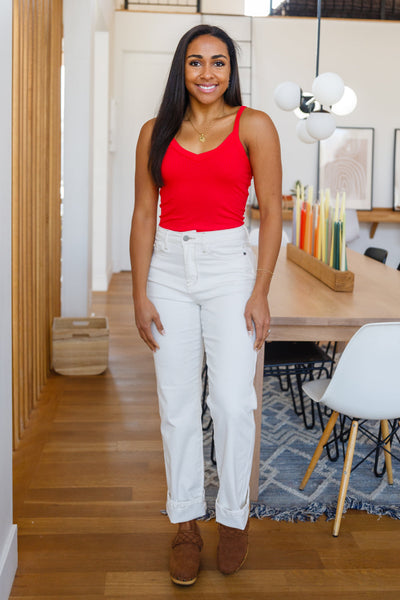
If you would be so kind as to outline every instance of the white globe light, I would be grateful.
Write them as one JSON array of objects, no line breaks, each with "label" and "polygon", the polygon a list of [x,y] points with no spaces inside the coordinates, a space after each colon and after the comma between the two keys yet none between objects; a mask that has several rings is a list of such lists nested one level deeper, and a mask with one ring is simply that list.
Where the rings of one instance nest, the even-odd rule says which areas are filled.
[{"label": "white globe light", "polygon": [[328,72],[329,73],[324,73],[315,78],[312,87],[312,91],[315,97],[322,105],[331,106],[339,101],[343,95],[344,91],[344,82],[337,74]]},{"label": "white globe light", "polygon": [[317,140],[327,139],[334,131],[336,127],[335,119],[330,113],[326,112],[315,112],[311,113],[306,122],[306,127],[308,134]]},{"label": "white globe light", "polygon": [[294,109],[299,106],[300,102],[301,93],[300,86],[295,83],[287,81],[282,83],[278,85],[274,92],[274,99],[279,108],[286,111],[290,111]]},{"label": "white globe light", "polygon": [[344,116],[350,114],[356,108],[357,104],[357,96],[353,89],[345,85],[343,97],[336,103],[332,105],[331,109],[333,113],[340,116]]},{"label": "white globe light", "polygon": [[317,140],[311,136],[309,134],[306,127],[307,120],[306,119],[302,119],[297,123],[296,128],[296,132],[299,139],[303,142],[308,144],[315,143]]}]

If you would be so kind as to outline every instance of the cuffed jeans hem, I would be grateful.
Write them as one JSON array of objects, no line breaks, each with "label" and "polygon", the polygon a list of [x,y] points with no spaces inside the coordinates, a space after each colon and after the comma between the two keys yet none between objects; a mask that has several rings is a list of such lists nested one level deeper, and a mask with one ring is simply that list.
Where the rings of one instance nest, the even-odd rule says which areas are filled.
[{"label": "cuffed jeans hem", "polygon": [[167,514],[172,524],[173,523],[179,523],[196,519],[205,515],[207,511],[207,506],[205,500],[202,498],[198,498],[193,500],[185,502],[178,502],[167,499],[166,507]]},{"label": "cuffed jeans hem", "polygon": [[223,507],[216,501],[216,521],[226,526],[235,528],[243,530],[246,526],[249,516],[249,507],[248,503],[243,509],[233,511]]}]

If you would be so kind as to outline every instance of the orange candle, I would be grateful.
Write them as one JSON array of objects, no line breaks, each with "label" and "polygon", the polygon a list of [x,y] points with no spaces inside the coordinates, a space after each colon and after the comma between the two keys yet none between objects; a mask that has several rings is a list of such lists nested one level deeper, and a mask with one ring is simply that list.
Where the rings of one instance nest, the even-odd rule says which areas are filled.
[{"label": "orange candle", "polygon": [[313,256],[319,259],[320,258],[319,253],[320,255],[320,216],[319,207],[320,206],[316,205],[316,221],[314,231],[314,241]]},{"label": "orange candle", "polygon": [[304,238],[304,249],[307,253],[311,254],[312,248],[312,208],[310,203],[306,203],[306,218]]}]

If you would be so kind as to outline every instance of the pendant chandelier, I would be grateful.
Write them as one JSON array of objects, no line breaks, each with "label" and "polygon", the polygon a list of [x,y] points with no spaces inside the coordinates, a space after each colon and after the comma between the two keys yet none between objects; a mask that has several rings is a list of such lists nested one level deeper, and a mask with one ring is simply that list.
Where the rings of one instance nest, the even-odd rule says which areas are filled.
[{"label": "pendant chandelier", "polygon": [[314,143],[320,140],[326,139],[332,135],[336,127],[336,122],[332,113],[342,116],[349,114],[353,111],[357,103],[357,97],[354,91],[345,85],[341,77],[335,73],[329,72],[319,74],[319,60],[321,13],[321,0],[317,1],[317,43],[316,66],[316,75],[312,85],[312,92],[304,92],[297,83],[287,81],[278,85],[274,92],[274,99],[279,108],[286,111],[294,111],[299,120],[296,129],[297,135],[302,142],[309,143]]}]

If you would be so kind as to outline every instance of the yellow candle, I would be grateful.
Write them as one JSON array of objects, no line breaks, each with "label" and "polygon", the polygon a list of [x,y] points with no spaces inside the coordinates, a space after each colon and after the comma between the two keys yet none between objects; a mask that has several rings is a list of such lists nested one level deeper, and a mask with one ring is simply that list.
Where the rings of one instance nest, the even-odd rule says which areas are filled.
[{"label": "yellow candle", "polygon": [[318,227],[319,231],[318,236],[317,257],[320,261],[322,257],[321,247],[322,249],[322,223],[321,208],[320,206],[320,211],[318,219]]},{"label": "yellow candle", "polygon": [[296,201],[296,238],[295,243],[298,248],[300,244],[300,226],[301,210],[300,212],[301,200],[299,196]]},{"label": "yellow candle", "polygon": [[318,258],[319,242],[319,237],[320,229],[319,222],[320,218],[319,211],[319,205],[315,205],[315,212],[314,233],[314,239],[313,256],[317,258]]},{"label": "yellow candle", "polygon": [[346,265],[346,216],[344,212],[343,218],[342,239],[341,253],[340,264],[340,269],[341,271],[345,271],[347,270]]},{"label": "yellow candle", "polygon": [[340,220],[342,220],[343,222],[345,211],[345,192],[343,192],[342,195],[341,209],[340,214]]},{"label": "yellow candle", "polygon": [[320,240],[321,254],[320,258],[324,263],[325,261],[325,220],[326,222],[325,213],[325,200],[324,195],[322,192],[322,197],[320,217],[320,226],[321,230],[320,235]]},{"label": "yellow candle", "polygon": [[325,205],[325,214],[327,217],[329,207],[330,207],[330,188],[326,189],[326,193],[325,200],[326,204]]},{"label": "yellow candle", "polygon": [[339,192],[337,192],[336,197],[336,203],[335,210],[334,221],[336,222],[338,220],[339,212]]},{"label": "yellow candle", "polygon": [[308,189],[308,203],[311,205],[313,201],[313,186],[310,185]]},{"label": "yellow candle", "polygon": [[335,231],[334,223],[332,223],[332,229],[331,244],[330,253],[329,264],[332,268],[333,266],[333,251],[334,247]]},{"label": "yellow candle", "polygon": [[320,201],[318,215],[318,239],[317,254],[316,256],[320,261],[322,257],[322,233],[323,211],[323,194],[320,190]]},{"label": "yellow candle", "polygon": [[311,204],[307,201],[306,208],[306,220],[304,240],[304,249],[307,253],[311,254],[312,234],[312,209]]}]

